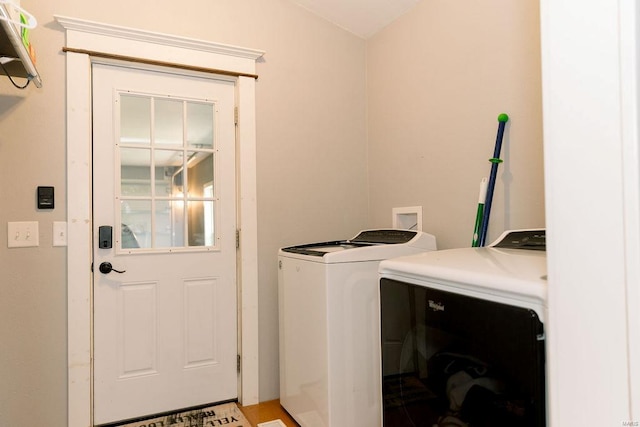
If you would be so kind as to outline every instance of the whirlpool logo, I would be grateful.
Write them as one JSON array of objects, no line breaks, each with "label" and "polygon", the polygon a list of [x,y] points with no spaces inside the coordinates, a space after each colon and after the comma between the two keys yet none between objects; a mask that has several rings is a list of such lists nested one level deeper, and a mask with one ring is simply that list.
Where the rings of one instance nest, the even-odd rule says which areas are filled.
[{"label": "whirlpool logo", "polygon": [[428,307],[432,310],[436,312],[439,311],[444,311],[445,309],[445,305],[440,302],[436,302],[432,300],[428,300]]}]

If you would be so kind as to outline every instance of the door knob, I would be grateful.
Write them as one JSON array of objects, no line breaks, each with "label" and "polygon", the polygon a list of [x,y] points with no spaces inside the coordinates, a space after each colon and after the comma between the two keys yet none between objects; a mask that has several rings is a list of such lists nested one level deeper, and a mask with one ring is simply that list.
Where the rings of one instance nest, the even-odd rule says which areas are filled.
[{"label": "door knob", "polygon": [[104,274],[107,274],[113,271],[117,273],[125,273],[126,271],[127,270],[122,270],[122,271],[114,269],[111,263],[107,262],[102,262],[99,267],[99,271]]}]

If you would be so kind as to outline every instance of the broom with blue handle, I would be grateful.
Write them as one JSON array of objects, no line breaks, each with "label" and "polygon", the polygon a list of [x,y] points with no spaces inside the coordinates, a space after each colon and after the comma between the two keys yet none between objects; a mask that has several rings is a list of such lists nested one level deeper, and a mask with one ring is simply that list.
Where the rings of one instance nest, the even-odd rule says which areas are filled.
[{"label": "broom with blue handle", "polygon": [[480,233],[484,211],[484,207],[486,199],[487,187],[487,178],[485,177],[481,179],[480,185],[478,203],[476,216],[473,236],[472,243],[472,247],[479,247]]},{"label": "broom with blue handle", "polygon": [[499,122],[493,157],[489,160],[491,163],[491,170],[489,180],[487,187],[487,191],[479,237],[478,246],[485,246],[490,214],[498,167],[501,162],[500,155],[504,131],[506,123],[509,119],[507,114],[502,113],[498,117],[498,124]]}]

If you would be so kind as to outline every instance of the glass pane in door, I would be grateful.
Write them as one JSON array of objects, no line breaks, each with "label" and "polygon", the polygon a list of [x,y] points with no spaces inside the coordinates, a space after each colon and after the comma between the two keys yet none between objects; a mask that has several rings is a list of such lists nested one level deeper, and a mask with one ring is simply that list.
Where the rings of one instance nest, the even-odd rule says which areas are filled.
[{"label": "glass pane in door", "polygon": [[155,213],[156,218],[155,237],[155,248],[172,248],[185,246],[184,236],[185,224],[185,218],[184,209],[185,205],[183,200],[170,200],[166,201],[157,201]]},{"label": "glass pane in door", "polygon": [[120,148],[120,173],[121,177],[120,188],[120,192],[122,196],[151,196],[151,166],[150,149],[146,148]]},{"label": "glass pane in door", "polygon": [[215,241],[213,224],[214,220],[214,201],[188,201],[189,225],[189,246],[213,246]]},{"label": "glass pane in door", "polygon": [[152,226],[151,204],[151,200],[121,200],[121,240],[120,245],[122,249],[152,248],[151,234]]},{"label": "glass pane in door", "polygon": [[184,161],[184,154],[183,150],[166,150],[154,149],[154,165],[156,170],[155,179],[155,197],[175,197],[177,193],[181,196],[184,191],[183,186],[182,172]]},{"label": "glass pane in door", "polygon": [[183,115],[184,102],[179,100],[159,98],[155,98],[154,107],[154,142],[158,145],[175,145],[182,146],[184,137],[184,113]]},{"label": "glass pane in door", "polygon": [[151,138],[151,98],[134,95],[122,94],[120,98],[120,107],[121,111],[120,120],[120,142],[127,144],[142,144],[149,145]]},{"label": "glass pane in door", "polygon": [[214,144],[214,112],[212,104],[197,103],[193,102],[187,102],[187,145],[191,147],[204,148],[212,148]]},{"label": "glass pane in door", "polygon": [[188,175],[187,180],[188,184],[188,193],[189,197],[196,197],[201,198],[204,194],[204,189],[205,185],[213,182],[214,170],[213,154],[204,152],[188,152]]}]

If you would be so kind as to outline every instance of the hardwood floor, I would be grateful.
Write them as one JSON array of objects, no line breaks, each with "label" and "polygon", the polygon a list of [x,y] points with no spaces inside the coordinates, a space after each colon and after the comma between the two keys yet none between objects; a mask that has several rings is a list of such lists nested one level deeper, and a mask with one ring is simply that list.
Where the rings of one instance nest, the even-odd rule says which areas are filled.
[{"label": "hardwood floor", "polygon": [[291,417],[281,406],[278,400],[271,400],[273,401],[262,402],[256,405],[244,406],[239,405],[240,409],[251,424],[252,427],[255,427],[259,423],[280,419],[287,427],[299,427],[299,424],[294,421]]}]

